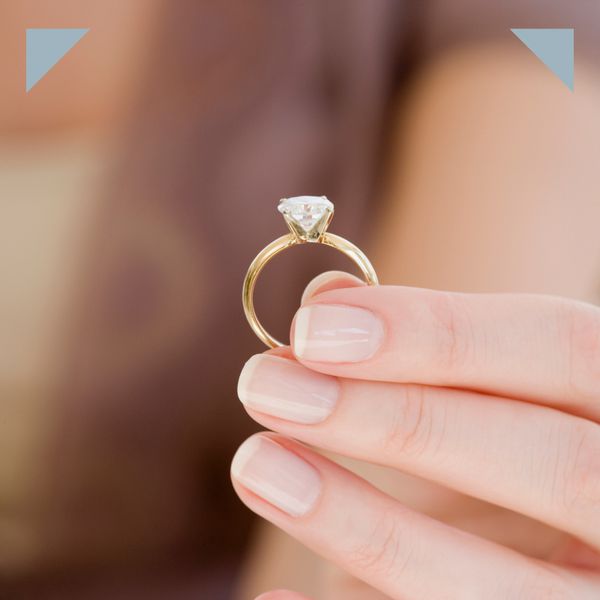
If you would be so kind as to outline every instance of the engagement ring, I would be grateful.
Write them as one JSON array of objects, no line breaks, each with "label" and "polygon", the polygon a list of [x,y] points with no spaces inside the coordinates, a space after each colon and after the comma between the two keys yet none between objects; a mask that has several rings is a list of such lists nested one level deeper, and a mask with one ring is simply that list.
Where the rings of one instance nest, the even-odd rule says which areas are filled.
[{"label": "engagement ring", "polygon": [[242,298],[245,314],[251,327],[257,336],[269,347],[278,347],[284,345],[269,334],[258,320],[254,307],[253,297],[256,281],[261,271],[272,258],[284,250],[294,245],[308,243],[318,243],[333,247],[349,257],[358,267],[369,285],[377,285],[378,281],[375,271],[367,257],[358,247],[341,237],[327,232],[334,213],[334,205],[324,196],[301,196],[281,199],[278,206],[291,232],[275,240],[265,247],[252,262],[244,279]]}]

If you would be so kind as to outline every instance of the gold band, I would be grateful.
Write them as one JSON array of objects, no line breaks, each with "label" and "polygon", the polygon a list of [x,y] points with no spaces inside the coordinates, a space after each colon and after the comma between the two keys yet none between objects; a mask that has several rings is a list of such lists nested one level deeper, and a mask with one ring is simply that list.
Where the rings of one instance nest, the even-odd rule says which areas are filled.
[{"label": "gold band", "polygon": [[[284,345],[268,333],[259,321],[255,311],[253,297],[256,282],[261,271],[271,259],[284,250],[297,244],[310,243],[291,233],[275,240],[265,247],[255,258],[250,265],[243,284],[242,299],[245,315],[253,331],[267,346],[274,348]],[[361,271],[368,285],[378,285],[378,280],[375,270],[366,255],[355,245],[341,237],[330,233],[322,233],[317,242],[337,249],[353,261]]]}]

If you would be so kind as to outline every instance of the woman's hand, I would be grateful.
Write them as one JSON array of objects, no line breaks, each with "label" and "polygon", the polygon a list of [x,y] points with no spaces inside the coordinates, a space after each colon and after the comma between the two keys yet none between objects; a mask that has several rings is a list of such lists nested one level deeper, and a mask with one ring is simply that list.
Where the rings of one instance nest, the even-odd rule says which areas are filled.
[{"label": "woman's hand", "polygon": [[[597,599],[600,593],[600,309],[579,302],[533,295],[467,295],[398,287],[348,286],[347,278],[308,294],[292,325],[291,350],[252,356],[241,373],[238,394],[252,418],[279,434],[258,434],[242,444],[231,465],[235,489],[247,506],[339,566],[392,598],[423,600],[438,598],[490,600]],[[542,521],[574,537],[561,551],[560,560],[540,561],[412,511],[348,471],[290,438],[318,447],[418,475],[458,491]],[[288,592],[274,592],[264,598],[291,599],[300,597]]]}]

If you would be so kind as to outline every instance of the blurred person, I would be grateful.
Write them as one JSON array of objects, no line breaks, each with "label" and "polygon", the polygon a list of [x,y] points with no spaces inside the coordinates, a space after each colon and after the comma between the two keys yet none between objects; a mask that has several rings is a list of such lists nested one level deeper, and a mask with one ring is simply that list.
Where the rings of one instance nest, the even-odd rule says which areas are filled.
[{"label": "blurred person", "polygon": [[[377,592],[323,561],[271,526],[258,526],[249,548],[249,513],[237,502],[226,475],[235,448],[254,429],[235,399],[236,379],[244,359],[261,349],[243,319],[238,292],[249,260],[282,226],[274,204],[279,197],[305,193],[327,194],[336,204],[335,231],[366,246],[383,283],[465,291],[549,293],[597,303],[600,252],[596,226],[600,210],[594,160],[599,146],[596,8],[588,3],[524,2],[495,6],[480,2],[282,2],[128,2],[60,2],[43,14],[36,2],[2,6],[1,24],[16,47],[26,26],[91,26],[91,31],[62,66],[62,85],[51,85],[60,67],[26,97],[17,74],[2,101],[3,159],[2,251],[4,344],[1,367],[4,411],[0,562],[7,595],[22,598],[251,598],[265,590],[285,586],[317,598],[378,598]],[[531,556],[545,558],[564,542],[563,534],[534,520],[411,476],[340,459],[410,508]],[[284,337],[306,281],[326,267],[346,268],[332,252],[298,252],[271,265],[259,288],[258,307],[270,330]],[[577,91],[572,95],[508,33],[515,26],[575,26],[578,46]]]}]

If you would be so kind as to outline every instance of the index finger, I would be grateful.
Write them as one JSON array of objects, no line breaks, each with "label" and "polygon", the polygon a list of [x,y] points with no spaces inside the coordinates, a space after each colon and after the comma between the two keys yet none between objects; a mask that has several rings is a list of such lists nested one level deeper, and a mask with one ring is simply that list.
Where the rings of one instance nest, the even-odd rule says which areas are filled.
[{"label": "index finger", "polygon": [[376,286],[334,289],[312,297],[298,310],[292,326],[291,345],[296,358],[311,369],[341,377],[396,382],[406,382],[465,388],[545,403],[600,420],[600,309],[591,305],[555,297],[520,294],[463,294],[394,286]]}]

